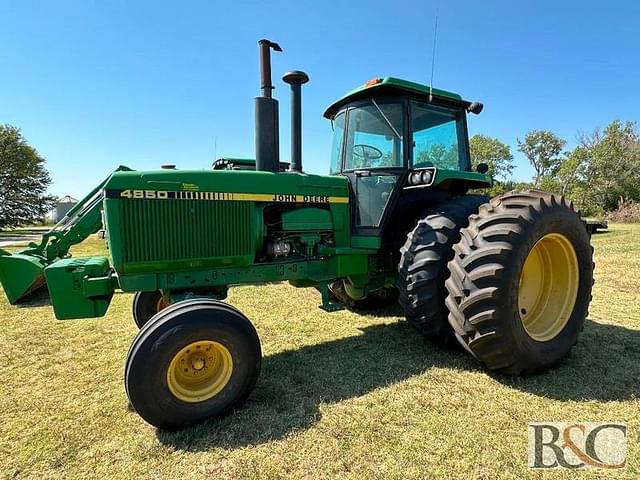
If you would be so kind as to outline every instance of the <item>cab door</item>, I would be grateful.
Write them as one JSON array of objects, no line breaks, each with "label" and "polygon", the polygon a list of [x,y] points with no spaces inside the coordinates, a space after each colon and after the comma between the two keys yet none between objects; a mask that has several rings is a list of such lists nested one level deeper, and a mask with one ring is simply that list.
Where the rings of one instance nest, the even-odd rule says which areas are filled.
[{"label": "cab door", "polygon": [[404,103],[402,99],[386,98],[382,99],[371,99],[353,104],[346,111],[339,127],[337,120],[335,128],[343,128],[342,153],[342,173],[349,179],[354,197],[353,225],[356,233],[376,235],[381,227],[385,214],[394,195],[399,178],[406,170],[406,163],[404,141]]}]

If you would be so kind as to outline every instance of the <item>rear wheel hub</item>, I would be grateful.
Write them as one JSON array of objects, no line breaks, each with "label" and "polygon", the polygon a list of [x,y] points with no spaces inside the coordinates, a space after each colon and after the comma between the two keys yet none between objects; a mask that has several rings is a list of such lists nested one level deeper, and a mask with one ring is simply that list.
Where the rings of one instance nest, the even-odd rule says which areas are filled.
[{"label": "rear wheel hub", "polygon": [[577,298],[579,278],[578,262],[575,251],[571,243],[564,235],[557,233],[552,233],[544,236],[533,246],[526,259],[521,274],[519,283],[518,304],[522,324],[528,335],[536,341],[544,342],[553,339],[563,330],[571,315]]}]

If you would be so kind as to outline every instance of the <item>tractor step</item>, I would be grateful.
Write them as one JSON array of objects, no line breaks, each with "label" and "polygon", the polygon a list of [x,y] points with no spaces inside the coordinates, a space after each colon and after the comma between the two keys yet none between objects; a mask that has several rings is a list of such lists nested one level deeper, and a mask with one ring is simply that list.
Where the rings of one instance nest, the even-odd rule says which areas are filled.
[{"label": "tractor step", "polygon": [[322,301],[321,309],[327,312],[333,312],[342,310],[345,308],[343,304],[339,302],[333,300],[328,287],[328,284],[324,283],[317,287],[321,294]]}]

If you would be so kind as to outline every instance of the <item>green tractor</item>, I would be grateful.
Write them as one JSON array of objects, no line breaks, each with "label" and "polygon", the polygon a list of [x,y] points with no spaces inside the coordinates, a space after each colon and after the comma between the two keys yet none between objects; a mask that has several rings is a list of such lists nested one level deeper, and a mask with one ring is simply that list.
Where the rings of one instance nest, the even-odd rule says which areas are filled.
[{"label": "green tractor", "polygon": [[[260,43],[262,95],[256,98],[256,159],[220,159],[211,171],[183,171],[172,168],[142,172],[120,167],[37,243],[18,253],[0,252],[0,280],[11,303],[18,302],[46,282],[57,319],[104,316],[115,289],[135,293],[132,316],[140,329],[127,354],[124,385],[132,407],[148,422],[160,428],[178,428],[233,411],[250,395],[261,367],[261,344],[252,322],[234,307],[223,302],[230,286],[285,281],[296,287],[315,287],[321,294],[322,308],[329,311],[345,307],[358,310],[399,302],[409,322],[435,342],[458,342],[488,368],[508,374],[527,374],[547,369],[567,354],[582,330],[590,299],[594,266],[589,235],[579,214],[563,197],[537,190],[511,192],[491,200],[468,192],[492,186],[485,164],[471,171],[466,113],[480,114],[483,105],[463,100],[459,95],[394,78],[375,78],[332,104],[325,112],[334,129],[329,176],[310,175],[302,172],[301,137],[301,87],[309,78],[301,71],[288,72],[283,78],[292,91],[292,147],[290,164],[280,162],[278,148],[278,103],[272,96],[270,55],[279,45],[263,39]],[[69,247],[104,227],[111,257],[70,258]]]}]

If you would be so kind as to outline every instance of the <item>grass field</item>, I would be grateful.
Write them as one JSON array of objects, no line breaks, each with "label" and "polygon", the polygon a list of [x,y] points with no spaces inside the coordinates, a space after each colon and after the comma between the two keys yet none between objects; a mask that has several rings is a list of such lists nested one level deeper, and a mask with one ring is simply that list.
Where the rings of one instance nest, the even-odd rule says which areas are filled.
[{"label": "grass field", "polygon": [[[608,474],[616,478],[639,478],[640,383],[640,225],[611,225],[609,232],[595,235],[596,279],[589,319],[572,355],[551,372],[528,378],[511,378],[486,372],[462,351],[441,349],[422,341],[393,310],[365,317],[345,311],[328,314],[317,308],[320,295],[311,289],[295,289],[283,284],[232,289],[228,300],[242,310],[255,324],[261,338],[264,357],[262,375],[246,406],[231,416],[176,433],[158,432],[129,410],[122,380],[124,359],[136,329],[130,316],[131,294],[117,294],[106,317],[97,320],[57,321],[44,300],[31,308],[11,307],[0,294],[0,477],[7,478],[396,478],[583,478],[604,477],[606,472],[541,472],[527,470],[527,423],[531,421],[624,421],[629,427],[629,453],[627,469]],[[75,248],[75,255],[104,253],[102,242],[92,239]]]}]

